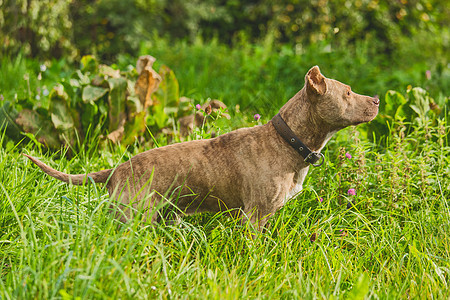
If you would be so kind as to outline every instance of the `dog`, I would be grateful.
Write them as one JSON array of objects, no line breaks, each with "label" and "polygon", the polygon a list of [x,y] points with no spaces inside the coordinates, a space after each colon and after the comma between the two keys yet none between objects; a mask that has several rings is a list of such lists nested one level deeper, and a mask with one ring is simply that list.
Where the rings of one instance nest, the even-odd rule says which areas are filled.
[{"label": "dog", "polygon": [[323,163],[324,157],[320,152],[334,133],[348,126],[368,122],[377,117],[380,99],[354,93],[349,86],[338,81],[324,77],[318,66],[314,66],[306,73],[304,87],[288,101],[274,118],[264,125],[238,129],[211,139],[190,141],[148,150],[135,156],[115,168],[87,174],[70,175],[57,171],[31,156],[24,154],[47,174],[65,182],[80,185],[85,184],[90,176],[95,183],[105,183],[111,197],[121,203],[118,218],[125,222],[135,217],[138,211],[145,214],[154,223],[169,215],[161,212],[162,205],[177,214],[190,214],[201,212],[233,211],[261,227],[265,225],[269,217],[279,209],[291,198],[301,191],[303,182],[311,164],[317,166]]}]

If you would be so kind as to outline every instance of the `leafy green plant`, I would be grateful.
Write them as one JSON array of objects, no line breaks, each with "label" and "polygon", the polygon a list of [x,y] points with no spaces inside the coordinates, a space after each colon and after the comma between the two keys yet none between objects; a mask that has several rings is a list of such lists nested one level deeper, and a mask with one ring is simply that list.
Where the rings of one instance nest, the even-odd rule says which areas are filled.
[{"label": "leafy green plant", "polygon": [[[447,111],[438,105],[425,89],[418,87],[413,87],[409,86],[405,94],[392,90],[388,90],[382,102],[383,104],[378,117],[370,123],[368,134],[370,136],[376,134],[379,138],[388,136],[390,128],[398,125],[407,124],[411,125],[415,122],[419,122],[421,124],[425,124],[428,120],[432,120],[433,123],[437,123],[438,118],[444,118]],[[449,98],[445,97],[443,100],[443,106],[448,107]],[[413,127],[409,126],[410,127],[405,132],[407,135]]]},{"label": "leafy green plant", "polygon": [[20,138],[19,132],[23,132],[26,136],[50,149],[58,149],[62,144],[74,145],[78,139],[82,141],[89,130],[97,130],[113,142],[128,145],[146,133],[146,127],[155,134],[167,127],[171,129],[176,128],[176,119],[186,115],[192,111],[192,103],[186,98],[181,102],[178,82],[174,72],[162,64],[158,73],[151,68],[155,60],[152,56],[143,56],[138,60],[136,68],[130,66],[123,72],[110,66],[99,64],[93,56],[84,56],[81,60],[81,68],[77,70],[70,76],[61,80],[42,101],[23,99],[19,101],[19,105],[13,106],[8,100],[3,104],[0,111],[0,123],[7,124],[7,132],[10,137],[16,140]]}]

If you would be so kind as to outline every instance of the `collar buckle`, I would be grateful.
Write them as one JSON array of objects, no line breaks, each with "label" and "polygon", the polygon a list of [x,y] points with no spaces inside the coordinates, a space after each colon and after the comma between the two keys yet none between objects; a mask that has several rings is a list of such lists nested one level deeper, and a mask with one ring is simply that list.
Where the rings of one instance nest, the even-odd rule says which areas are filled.
[{"label": "collar buckle", "polygon": [[[319,167],[320,166],[324,163],[325,159],[323,154],[319,152],[310,152],[304,160],[305,162],[309,163],[315,167]],[[318,161],[319,161],[319,163],[315,163]]]}]

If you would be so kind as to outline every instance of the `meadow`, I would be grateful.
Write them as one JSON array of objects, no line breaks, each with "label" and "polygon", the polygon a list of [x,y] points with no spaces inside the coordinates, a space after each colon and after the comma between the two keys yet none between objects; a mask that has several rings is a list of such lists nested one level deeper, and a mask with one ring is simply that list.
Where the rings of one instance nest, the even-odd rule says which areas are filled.
[{"label": "meadow", "polygon": [[[69,173],[84,173],[112,167],[145,149],[180,141],[180,137],[167,138],[162,131],[152,136],[147,133],[129,145],[118,145],[104,141],[101,130],[93,130],[71,146],[49,151],[29,133],[16,139],[2,127],[0,154],[0,297],[6,299],[52,298],[63,299],[121,298],[126,299],[268,299],[285,298],[290,299],[447,298],[450,293],[450,144],[448,65],[443,71],[431,70],[424,64],[390,65],[379,58],[370,59],[370,46],[362,44],[349,53],[312,47],[300,56],[288,48],[277,52],[270,47],[270,41],[259,46],[242,46],[231,49],[214,42],[170,45],[162,43],[141,47],[140,54],[151,54],[157,58],[156,67],[165,64],[172,68],[178,79],[181,95],[189,97],[191,107],[215,97],[227,104],[231,120],[219,117],[196,129],[188,139],[209,138],[212,131],[223,133],[239,127],[254,126],[267,122],[292,95],[303,86],[304,75],[310,66],[318,64],[325,76],[350,84],[355,92],[379,96],[381,100],[380,114],[372,123],[346,129],[337,133],[323,151],[326,159],[324,166],[310,169],[303,191],[271,218],[270,223],[263,233],[224,214],[206,214],[184,217],[179,225],[151,224],[139,219],[123,224],[113,218],[107,209],[113,203],[102,185],[69,186],[44,174],[20,154],[25,153],[38,157],[56,169]],[[44,87],[49,90],[64,78],[69,80],[77,68],[62,60],[46,61],[46,70],[41,69],[43,62],[23,57],[3,57],[2,62],[0,88],[3,97],[17,108],[33,107],[43,95]],[[125,70],[137,58],[123,55],[111,67]],[[257,113],[263,117],[257,121],[252,118]]]}]

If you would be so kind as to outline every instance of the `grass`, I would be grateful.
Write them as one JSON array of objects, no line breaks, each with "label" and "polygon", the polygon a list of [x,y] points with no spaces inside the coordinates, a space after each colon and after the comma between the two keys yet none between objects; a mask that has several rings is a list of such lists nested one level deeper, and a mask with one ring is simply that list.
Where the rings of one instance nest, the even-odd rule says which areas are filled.
[{"label": "grass", "polygon": [[[0,222],[1,226],[0,257],[1,274],[0,295],[6,299],[29,298],[195,298],[219,299],[258,298],[446,298],[450,291],[450,216],[448,200],[450,181],[448,133],[449,127],[445,120],[438,123],[428,120],[423,127],[413,123],[414,131],[405,137],[405,123],[392,126],[386,148],[359,139],[359,129],[351,128],[339,132],[325,150],[326,164],[310,172],[305,183],[306,189],[273,217],[267,231],[256,234],[249,224],[244,225],[223,215],[204,214],[185,218],[178,226],[143,224],[137,220],[128,224],[119,224],[108,212],[110,200],[102,186],[75,187],[67,185],[45,175],[19,153],[23,151],[39,156],[56,168],[72,173],[99,170],[124,159],[119,150],[86,157],[87,148],[70,160],[40,153],[30,144],[21,150],[11,146],[0,148]],[[356,188],[357,196],[346,195],[349,188]],[[347,210],[350,201],[354,206]],[[85,143],[86,148],[95,146]],[[347,152],[353,156],[346,159]]]},{"label": "grass", "polygon": [[[56,298],[63,299],[118,298],[205,299],[340,298],[446,298],[450,293],[450,202],[450,155],[448,113],[448,68],[438,74],[432,68],[432,81],[425,78],[426,65],[422,63],[407,65],[395,72],[381,58],[367,60],[369,47],[362,45],[354,53],[328,52],[312,48],[299,56],[287,48],[276,54],[269,46],[243,46],[240,50],[198,41],[194,46],[158,44],[147,50],[144,46],[141,54],[151,54],[174,69],[184,94],[200,102],[209,97],[222,99],[231,108],[240,105],[241,111],[232,108],[233,118],[229,123],[216,123],[216,131],[224,132],[251,122],[253,113],[262,113],[262,121],[268,121],[278,109],[303,83],[303,77],[310,65],[319,64],[324,74],[351,84],[356,92],[383,96],[387,89],[395,88],[403,91],[408,83],[426,87],[442,109],[443,118],[410,119],[412,123],[390,123],[388,134],[382,136],[377,130],[369,141],[367,124],[337,133],[324,150],[326,164],[310,170],[301,193],[273,216],[266,231],[256,233],[250,224],[243,224],[222,214],[203,214],[184,218],[179,225],[152,225],[139,221],[121,224],[110,215],[109,206],[114,205],[102,185],[79,187],[69,186],[46,175],[22,156],[23,152],[39,157],[55,168],[70,173],[84,173],[112,167],[143,150],[138,144],[126,149],[118,146],[100,150],[99,137],[94,134],[75,147],[71,159],[62,150],[58,153],[44,153],[32,142],[15,143],[0,134],[0,299]],[[41,63],[21,57],[14,59],[3,57],[0,69],[0,92],[7,101],[26,98],[35,99],[37,88],[50,88],[61,78],[68,78],[70,72],[63,61],[47,63],[48,70],[37,80]],[[123,56],[119,66],[135,61]],[[159,134],[157,143],[164,145],[167,139]],[[347,195],[350,188],[356,189],[357,196]]]}]

